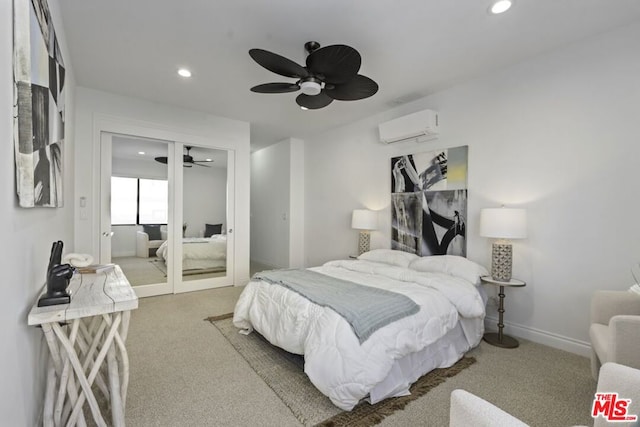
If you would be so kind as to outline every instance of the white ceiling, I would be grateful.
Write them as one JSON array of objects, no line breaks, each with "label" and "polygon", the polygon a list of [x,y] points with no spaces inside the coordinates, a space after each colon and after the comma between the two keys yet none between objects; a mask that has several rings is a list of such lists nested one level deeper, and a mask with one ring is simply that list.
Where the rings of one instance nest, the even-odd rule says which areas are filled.
[{"label": "white ceiling", "polygon": [[[300,138],[366,117],[544,52],[640,19],[640,0],[516,0],[515,6],[505,14],[494,16],[486,13],[491,0],[324,0],[312,2],[307,0],[183,0],[111,0],[107,1],[59,1],[76,80],[79,85],[250,122],[252,150],[289,137]],[[359,101],[335,102],[321,110],[301,111],[295,102],[296,93],[278,94],[255,94],[248,88],[261,83],[295,81],[275,74],[256,64],[247,53],[250,48],[263,48],[304,64],[304,42],[316,40],[322,45],[346,44],[356,48],[362,56],[361,73],[375,80],[381,88],[373,97]],[[177,77],[176,70],[184,66],[192,70],[193,77],[187,80]]]}]

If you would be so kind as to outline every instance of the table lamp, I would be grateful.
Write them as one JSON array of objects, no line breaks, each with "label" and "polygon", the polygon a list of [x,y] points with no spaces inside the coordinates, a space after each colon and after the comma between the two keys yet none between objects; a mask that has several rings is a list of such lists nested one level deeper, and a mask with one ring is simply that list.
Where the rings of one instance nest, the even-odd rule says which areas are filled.
[{"label": "table lamp", "polygon": [[359,255],[370,250],[370,231],[377,229],[377,212],[364,209],[358,209],[353,211],[352,218],[352,228],[361,230],[359,234],[358,255]]},{"label": "table lamp", "polygon": [[492,244],[492,259],[491,274],[493,279],[498,281],[509,282],[512,276],[512,245],[507,239],[526,238],[526,211],[523,209],[503,208],[494,208],[482,209],[480,215],[480,236],[499,239]]}]

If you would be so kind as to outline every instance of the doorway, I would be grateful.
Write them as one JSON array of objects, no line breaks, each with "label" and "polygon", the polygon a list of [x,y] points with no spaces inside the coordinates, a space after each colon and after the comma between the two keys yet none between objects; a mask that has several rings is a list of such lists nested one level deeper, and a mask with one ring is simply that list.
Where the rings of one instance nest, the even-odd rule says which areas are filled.
[{"label": "doorway", "polygon": [[233,285],[233,230],[227,218],[233,218],[232,205],[228,200],[233,194],[233,151],[188,145],[175,141],[160,140],[101,132],[101,208],[100,263],[118,263],[139,297],[176,293]]}]

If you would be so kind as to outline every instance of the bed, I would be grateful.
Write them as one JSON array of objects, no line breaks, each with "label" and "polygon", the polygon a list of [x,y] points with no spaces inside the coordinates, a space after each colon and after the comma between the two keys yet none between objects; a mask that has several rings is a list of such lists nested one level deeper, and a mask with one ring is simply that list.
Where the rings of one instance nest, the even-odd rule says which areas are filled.
[{"label": "bed", "polygon": [[[182,238],[183,242],[182,267],[183,271],[198,270],[224,270],[226,267],[226,262],[227,242],[226,235],[217,234],[204,238]],[[168,255],[168,241],[164,241],[155,254],[166,263]]]},{"label": "bed", "polygon": [[[355,260],[337,260],[309,269],[313,278],[336,280],[337,286],[344,286],[349,282],[367,292],[390,292],[410,301],[419,307],[390,322],[382,324],[365,338],[359,335],[353,322],[335,311],[343,308],[330,308],[315,299],[315,295],[302,296],[300,289],[274,279],[269,272],[256,274],[242,292],[234,310],[233,323],[244,333],[259,332],[272,344],[292,353],[304,355],[306,374],[317,388],[341,409],[350,410],[363,399],[375,403],[389,397],[409,394],[409,386],[421,376],[433,369],[452,366],[470,349],[478,345],[483,335],[486,297],[480,286],[479,276],[488,274],[485,268],[464,258],[450,255],[422,257],[394,250],[379,249],[365,253]],[[318,285],[314,283],[301,286],[310,289]]]}]

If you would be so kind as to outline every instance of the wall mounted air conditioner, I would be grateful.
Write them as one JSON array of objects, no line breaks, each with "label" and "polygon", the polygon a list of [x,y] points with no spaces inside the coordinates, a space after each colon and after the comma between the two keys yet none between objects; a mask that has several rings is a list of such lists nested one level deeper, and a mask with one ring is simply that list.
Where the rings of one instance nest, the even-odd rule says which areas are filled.
[{"label": "wall mounted air conditioner", "polygon": [[439,120],[437,112],[430,110],[423,110],[386,122],[379,124],[379,132],[381,142],[386,144],[413,139],[417,139],[421,141],[433,139],[437,138],[439,134]]}]

